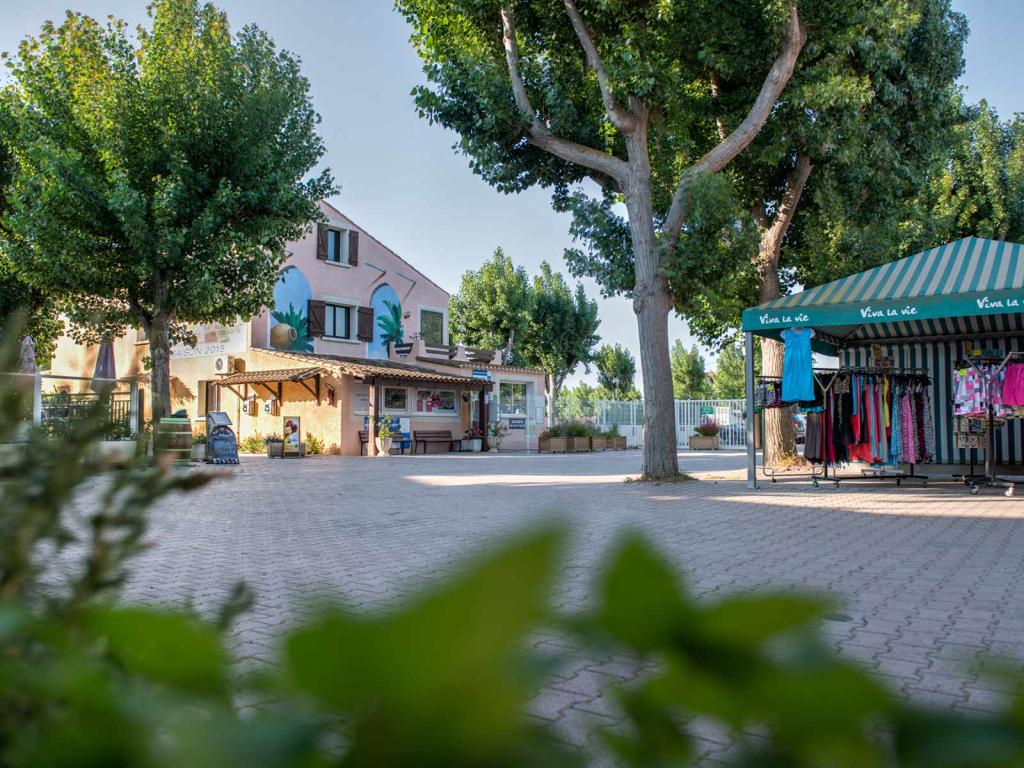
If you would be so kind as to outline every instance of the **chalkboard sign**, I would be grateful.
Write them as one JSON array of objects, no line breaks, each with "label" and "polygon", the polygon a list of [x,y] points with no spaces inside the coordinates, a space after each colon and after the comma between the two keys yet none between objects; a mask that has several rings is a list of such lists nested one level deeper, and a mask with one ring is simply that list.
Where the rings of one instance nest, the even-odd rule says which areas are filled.
[{"label": "chalkboard sign", "polygon": [[526,418],[513,418],[509,420],[509,430],[526,430]]}]

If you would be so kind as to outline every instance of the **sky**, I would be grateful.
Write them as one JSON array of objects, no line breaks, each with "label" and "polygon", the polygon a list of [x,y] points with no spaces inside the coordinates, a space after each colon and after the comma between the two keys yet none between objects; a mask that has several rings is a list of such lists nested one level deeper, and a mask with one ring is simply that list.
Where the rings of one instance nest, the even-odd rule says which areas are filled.
[{"label": "sky", "polygon": [[[328,151],[323,161],[332,170],[341,190],[331,203],[450,292],[457,291],[462,273],[478,267],[498,246],[533,275],[544,260],[569,276],[562,254],[571,245],[568,216],[551,210],[549,194],[539,188],[514,195],[499,194],[471,171],[467,159],[452,150],[457,135],[417,117],[409,91],[424,80],[419,60],[408,42],[409,28],[386,0],[218,0],[235,28],[252,21],[270,33],[279,46],[299,55],[311,84],[312,99],[323,120],[321,130]],[[971,33],[966,50],[966,71],[962,81],[970,100],[987,99],[1004,118],[1024,110],[1024,91],[1019,85],[1024,69],[1024,3],[1019,0],[954,0],[954,8],[969,17]],[[137,24],[145,19],[145,0],[0,0],[0,51],[13,51],[25,36],[36,33],[46,19],[59,19],[69,7],[101,19],[110,14]],[[638,358],[637,324],[627,298],[602,299],[593,281],[581,281],[600,306],[602,341],[623,344]],[[670,337],[693,343],[681,318],[670,319]],[[580,368],[570,382],[595,379]]]}]

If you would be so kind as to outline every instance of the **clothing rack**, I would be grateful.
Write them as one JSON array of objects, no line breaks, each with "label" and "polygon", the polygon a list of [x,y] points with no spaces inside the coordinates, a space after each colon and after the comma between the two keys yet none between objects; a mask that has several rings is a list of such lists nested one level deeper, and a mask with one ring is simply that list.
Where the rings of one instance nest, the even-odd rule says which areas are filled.
[{"label": "clothing rack", "polygon": [[[768,466],[763,460],[760,468],[762,475],[773,483],[778,482],[778,477],[793,478],[807,477],[811,479],[814,486],[818,487],[820,480],[833,481],[838,488],[838,482],[828,477],[828,465],[824,463],[820,466],[809,462],[810,472],[794,472],[781,468]],[[815,383],[819,387],[823,387],[819,374],[834,372],[835,369],[813,369],[812,373]],[[762,375],[755,377],[760,381],[782,382],[782,376]],[[790,403],[789,405],[781,407],[778,409],[790,411],[797,403]],[[766,409],[762,407],[762,451],[764,455],[763,426],[763,414]],[[827,394],[827,389],[823,389],[823,394]]]},{"label": "clothing rack", "polygon": [[[958,362],[957,369],[967,366],[972,368],[981,376],[987,387],[987,422],[988,444],[985,449],[984,474],[979,476],[974,473],[973,461],[970,474],[954,475],[954,479],[961,479],[968,488],[972,495],[978,495],[981,486],[1004,488],[1005,496],[1012,497],[1015,492],[1015,482],[995,475],[993,464],[995,453],[995,410],[991,394],[993,383],[1011,360],[1024,359],[1024,352],[1012,351],[1006,355],[970,356]],[[997,366],[993,371],[990,366]],[[988,371],[982,369],[989,366]]]}]

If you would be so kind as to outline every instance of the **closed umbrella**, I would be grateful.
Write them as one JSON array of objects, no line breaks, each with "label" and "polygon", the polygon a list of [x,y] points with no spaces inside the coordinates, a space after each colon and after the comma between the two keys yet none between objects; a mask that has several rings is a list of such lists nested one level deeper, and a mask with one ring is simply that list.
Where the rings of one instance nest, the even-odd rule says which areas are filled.
[{"label": "closed umbrella", "polygon": [[101,343],[98,353],[92,381],[90,388],[97,393],[108,391],[114,388],[116,376],[114,353],[112,342],[108,340]]},{"label": "closed umbrella", "polygon": [[34,374],[38,372],[34,343],[31,337],[27,336],[22,341],[20,352],[19,367],[19,372],[27,374]]}]

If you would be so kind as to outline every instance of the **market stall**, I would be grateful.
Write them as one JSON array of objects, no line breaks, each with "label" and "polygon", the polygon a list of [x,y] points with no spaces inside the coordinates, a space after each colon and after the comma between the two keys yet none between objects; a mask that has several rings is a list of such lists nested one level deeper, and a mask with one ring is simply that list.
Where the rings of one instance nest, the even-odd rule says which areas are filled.
[{"label": "market stall", "polygon": [[[816,424],[809,459],[822,465],[826,474],[855,461],[873,476],[905,479],[919,463],[967,465],[962,474],[974,493],[980,485],[997,484],[993,466],[1024,463],[1024,405],[1014,383],[1024,372],[1024,329],[1024,255],[1020,244],[969,237],[745,310],[741,327],[745,333],[748,448],[748,486],[756,487],[755,413],[759,407],[799,401]],[[753,370],[754,335],[782,340],[786,345],[786,371],[779,382],[759,381]],[[810,351],[838,357],[837,371],[815,373]]]}]

